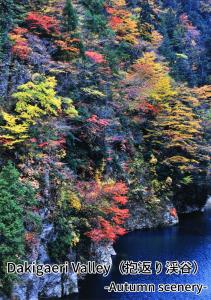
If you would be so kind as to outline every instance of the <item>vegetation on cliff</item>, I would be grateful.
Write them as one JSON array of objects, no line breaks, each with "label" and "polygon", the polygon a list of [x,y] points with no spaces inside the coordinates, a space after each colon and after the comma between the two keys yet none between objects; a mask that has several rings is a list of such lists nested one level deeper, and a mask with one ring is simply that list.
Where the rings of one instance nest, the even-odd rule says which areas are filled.
[{"label": "vegetation on cliff", "polygon": [[[206,197],[206,180],[209,161],[208,144],[210,135],[211,49],[209,35],[211,26],[209,0],[186,1],[152,0],[136,1],[114,0],[81,1],[61,0],[41,0],[30,1],[0,0],[0,99],[1,103],[0,126],[0,151],[1,155],[0,192],[0,240],[4,241],[0,250],[2,271],[8,259],[21,259],[32,253],[39,243],[39,227],[36,222],[23,219],[23,212],[42,216],[44,222],[50,222],[54,225],[55,239],[49,241],[48,249],[52,260],[61,262],[67,259],[71,248],[80,253],[82,247],[94,243],[114,241],[126,232],[124,224],[130,213],[130,203],[136,203],[144,207],[149,213],[158,214],[173,201],[176,208],[180,209],[190,204],[180,196],[185,191],[195,189],[203,183],[204,195],[200,201],[195,197],[191,203],[200,208]],[[1,279],[4,286],[9,279],[5,276]]]}]

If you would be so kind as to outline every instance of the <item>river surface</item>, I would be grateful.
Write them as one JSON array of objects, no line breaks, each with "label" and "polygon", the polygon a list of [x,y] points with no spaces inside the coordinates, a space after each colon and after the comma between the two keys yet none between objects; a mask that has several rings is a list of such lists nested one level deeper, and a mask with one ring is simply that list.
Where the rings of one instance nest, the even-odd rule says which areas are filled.
[{"label": "river surface", "polygon": [[[209,208],[203,213],[197,213],[180,217],[180,224],[174,227],[144,231],[136,231],[128,234],[117,241],[115,248],[117,255],[113,260],[113,266],[109,275],[105,278],[101,276],[87,276],[86,280],[80,282],[80,291],[79,295],[69,297],[64,299],[85,300],[110,300],[115,299],[124,300],[128,299],[135,300],[197,300],[195,299],[211,300],[211,208]],[[165,261],[197,261],[199,268],[197,275],[166,275],[164,271],[161,275],[132,275],[122,276],[119,271],[118,267],[121,260],[146,261],[160,261],[165,265]],[[103,287],[109,285],[111,281],[118,283],[153,283],[156,285],[170,283],[191,284],[200,283],[208,286],[208,289],[204,289],[202,293],[198,296],[194,293],[161,293],[157,292],[153,293],[108,293]]]}]

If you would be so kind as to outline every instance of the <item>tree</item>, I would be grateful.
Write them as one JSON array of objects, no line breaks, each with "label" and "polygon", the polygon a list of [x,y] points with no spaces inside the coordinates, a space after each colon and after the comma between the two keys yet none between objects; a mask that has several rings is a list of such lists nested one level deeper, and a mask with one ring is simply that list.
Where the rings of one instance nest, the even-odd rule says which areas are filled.
[{"label": "tree", "polygon": [[34,193],[31,187],[24,184],[19,180],[19,173],[10,161],[6,166],[5,165],[0,173],[0,274],[1,272],[0,286],[2,285],[4,289],[9,289],[10,284],[12,279],[15,279],[8,275],[5,268],[7,262],[12,262],[16,263],[20,261],[24,254],[25,249],[24,238],[24,223],[26,218],[26,211],[31,206],[35,205]]},{"label": "tree", "polygon": [[29,131],[31,127],[36,125],[45,116],[58,116],[59,112],[63,111],[67,116],[72,117],[76,116],[78,114],[75,108],[72,104],[72,100],[68,98],[64,98],[57,96],[55,90],[57,82],[54,77],[47,77],[39,75],[34,77],[33,81],[30,81],[23,85],[19,86],[18,91],[11,96],[16,100],[15,113],[11,114],[2,111],[2,117],[6,125],[1,126],[2,130],[2,134],[0,137],[1,140],[4,145],[11,148],[16,144],[22,142],[28,138],[29,138]]},{"label": "tree", "polygon": [[82,3],[86,9],[86,14],[85,12],[86,20],[86,24],[87,28],[94,32],[94,33],[101,34],[107,29],[107,21],[104,11],[105,13],[105,1],[103,0],[82,0]]},{"label": "tree", "polygon": [[0,54],[3,50],[4,45],[5,47],[5,42],[8,41],[8,35],[7,35],[11,27],[13,22],[14,12],[14,1],[12,0],[0,0]]},{"label": "tree", "polygon": [[168,68],[162,63],[158,61],[154,52],[146,52],[141,58],[135,61],[131,68],[126,76],[125,83],[126,98],[129,100],[129,109],[138,111],[153,110],[157,108],[160,109],[160,106],[164,105],[175,93],[172,86],[172,81],[168,73]]},{"label": "tree", "polygon": [[182,183],[187,184],[187,178],[191,179],[192,175],[201,171],[200,167],[203,162],[204,157],[200,151],[200,144],[202,144],[202,128],[198,117],[195,112],[195,108],[199,106],[199,102],[190,91],[188,88],[179,88],[177,93],[159,113],[155,118],[149,122],[148,133],[145,137],[148,151],[154,155],[158,160],[157,167],[160,169],[158,173],[162,176],[171,176],[173,179],[173,184],[177,185]]},{"label": "tree", "polygon": [[78,19],[75,11],[73,7],[72,2],[71,0],[66,0],[66,1],[63,13],[64,15],[64,23],[67,31],[74,31],[77,27],[78,23]]},{"label": "tree", "polygon": [[27,24],[29,29],[41,34],[48,35],[55,35],[53,34],[59,35],[60,33],[59,23],[57,19],[56,18],[45,15],[35,12],[29,12],[25,20]]},{"label": "tree", "polygon": [[126,42],[130,44],[137,44],[137,40],[138,36],[139,35],[137,22],[131,12],[129,12],[126,8],[126,3],[124,0],[121,0],[117,1],[112,1],[112,5],[106,7],[106,10],[109,15],[109,26],[116,34],[116,36],[117,40]]},{"label": "tree", "polygon": [[114,241],[120,236],[124,235],[126,231],[122,225],[124,224],[129,215],[128,209],[121,207],[124,207],[128,200],[127,196],[128,190],[127,185],[123,182],[116,182],[112,180],[106,181],[108,182],[101,181],[100,174],[96,174],[97,176],[96,181],[86,182],[79,182],[77,189],[78,188],[79,193],[83,200],[82,205],[82,211],[87,219],[87,212],[88,214],[88,219],[90,230],[86,232],[86,236],[87,236],[94,242],[107,241]]},{"label": "tree", "polygon": [[140,16],[139,14],[140,22],[140,26],[139,24],[140,30],[140,34],[142,38],[146,40],[151,41],[151,39],[152,31],[153,31],[156,19],[157,16],[153,10],[153,8],[155,5],[154,0],[152,4],[151,1],[147,0],[143,0],[140,4]]}]

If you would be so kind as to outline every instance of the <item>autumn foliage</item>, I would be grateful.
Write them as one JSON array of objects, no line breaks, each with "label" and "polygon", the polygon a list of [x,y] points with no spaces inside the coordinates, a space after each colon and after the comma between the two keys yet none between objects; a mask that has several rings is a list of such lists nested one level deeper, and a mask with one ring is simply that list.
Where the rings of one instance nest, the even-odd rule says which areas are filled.
[{"label": "autumn foliage", "polygon": [[66,59],[76,57],[80,54],[79,43],[80,45],[80,39],[76,38],[72,38],[65,35],[64,35],[63,39],[58,40],[54,41],[58,48],[60,56],[66,58]]},{"label": "autumn foliage", "polygon": [[87,51],[86,50],[85,54],[89,59],[95,63],[100,64],[105,62],[105,59],[103,55],[97,52],[93,51],[89,51],[91,50]]},{"label": "autumn foliage", "polygon": [[106,10],[109,16],[109,27],[115,31],[117,36],[118,41],[124,41],[132,44],[136,44],[139,33],[138,32],[138,28],[136,20],[134,20],[132,13],[127,10],[126,7],[126,3],[124,0],[118,1],[112,1],[112,5],[110,6],[106,6]]},{"label": "autumn foliage", "polygon": [[32,50],[29,45],[26,37],[25,36],[28,32],[29,31],[25,28],[17,27],[13,29],[13,30],[10,34],[10,39],[11,39],[13,43],[12,50],[13,55],[14,55],[22,60],[26,60],[32,51]]},{"label": "autumn foliage", "polygon": [[124,83],[126,86],[125,90],[129,101],[129,106],[131,110],[139,110],[143,112],[150,112],[157,113],[160,107],[172,97],[175,93],[172,86],[171,79],[168,73],[168,69],[165,65],[161,63],[156,60],[156,54],[153,52],[146,52],[140,59],[136,60],[134,64],[131,67],[131,69],[126,76]]},{"label": "autumn foliage", "polygon": [[33,12],[29,12],[25,20],[27,24],[29,29],[35,31],[39,33],[44,34],[50,35],[55,34],[57,35],[60,34],[59,23],[57,19],[56,18],[41,14],[42,13]]},{"label": "autumn foliage", "polygon": [[116,182],[112,181],[108,182],[80,182],[77,187],[80,192],[80,194],[84,200],[84,209],[89,210],[93,207],[98,210],[93,211],[94,215],[90,218],[90,224],[91,228],[86,234],[91,240],[95,242],[106,241],[115,241],[117,237],[125,234],[126,230],[122,226],[129,215],[128,209],[122,208],[127,202],[128,198],[127,199],[128,188],[125,183],[121,182]]}]

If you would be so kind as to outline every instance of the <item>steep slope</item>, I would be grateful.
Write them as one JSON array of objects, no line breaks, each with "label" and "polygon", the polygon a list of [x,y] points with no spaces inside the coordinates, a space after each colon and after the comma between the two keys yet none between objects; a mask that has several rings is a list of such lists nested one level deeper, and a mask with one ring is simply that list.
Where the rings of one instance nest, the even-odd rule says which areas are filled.
[{"label": "steep slope", "polygon": [[[210,126],[210,85],[209,1],[143,1],[105,0],[23,1],[8,0],[0,1],[1,67],[0,79],[1,115],[0,139],[1,167],[12,175],[18,171],[16,179],[25,191],[33,189],[35,201],[29,206],[24,193],[15,201],[15,191],[10,191],[4,173],[0,174],[3,186],[1,193],[9,194],[9,201],[4,195],[0,208],[12,204],[16,210],[31,214],[33,218],[22,218],[18,233],[12,231],[10,238],[18,235],[17,244],[5,251],[0,269],[2,273],[2,291],[22,299],[37,299],[38,295],[59,297],[77,290],[77,275],[70,271],[66,277],[50,275],[41,279],[24,275],[20,284],[14,286],[16,279],[5,274],[5,262],[16,254],[20,259],[37,260],[42,263],[62,263],[76,260],[87,261],[91,254],[97,259],[110,263],[111,245],[120,236],[133,229],[175,224],[178,220],[177,212],[202,209],[208,196],[209,132],[204,129]],[[10,216],[5,208],[0,224],[3,229],[9,221]],[[3,232],[5,250],[11,240]],[[7,161],[13,161],[13,171]],[[102,254],[99,258],[99,248]]]}]

